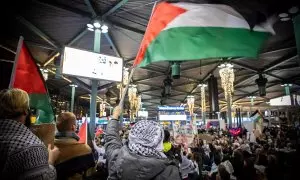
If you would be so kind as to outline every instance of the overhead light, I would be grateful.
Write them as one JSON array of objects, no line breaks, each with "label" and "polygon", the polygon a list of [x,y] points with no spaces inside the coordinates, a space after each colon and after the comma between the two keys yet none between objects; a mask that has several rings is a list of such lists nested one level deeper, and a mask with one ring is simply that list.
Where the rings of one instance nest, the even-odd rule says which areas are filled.
[{"label": "overhead light", "polygon": [[75,87],[75,88],[79,86],[75,84],[70,84],[70,87]]},{"label": "overhead light", "polygon": [[108,26],[106,25],[102,25],[101,28],[103,30],[108,30]]},{"label": "overhead light", "polygon": [[95,21],[93,24],[95,28],[100,28],[101,26],[102,25],[98,22],[100,21]]},{"label": "overhead light", "polygon": [[278,15],[280,18],[284,18],[288,17],[288,14],[287,13],[281,13]]},{"label": "overhead light", "polygon": [[91,24],[87,24],[87,27],[93,29],[95,27]]},{"label": "overhead light", "polygon": [[207,87],[207,84],[201,84],[203,83],[199,84],[198,83],[198,87]]},{"label": "overhead light", "polygon": [[289,13],[294,14],[298,13],[299,9],[299,8],[295,6],[289,9]]},{"label": "overhead light", "polygon": [[281,84],[282,87],[291,87],[293,85],[291,84]]},{"label": "overhead light", "polygon": [[247,98],[251,99],[255,99],[257,97],[255,96],[248,96]]},{"label": "overhead light", "polygon": [[282,21],[289,21],[291,19],[288,17],[284,18],[279,19]]},{"label": "overhead light", "polygon": [[88,28],[89,31],[94,31],[94,29],[92,28]]},{"label": "overhead light", "polygon": [[107,33],[108,31],[108,29],[102,29],[101,32],[103,33]]}]

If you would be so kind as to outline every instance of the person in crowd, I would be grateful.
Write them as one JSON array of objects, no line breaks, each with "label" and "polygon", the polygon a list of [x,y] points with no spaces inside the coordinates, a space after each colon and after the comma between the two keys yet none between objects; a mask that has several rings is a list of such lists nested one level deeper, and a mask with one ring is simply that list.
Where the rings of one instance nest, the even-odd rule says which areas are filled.
[{"label": "person in crowd", "polygon": [[187,157],[187,153],[185,152],[183,152],[182,159],[182,163],[180,165],[182,175],[181,173],[181,175],[183,180],[188,180],[190,179],[189,176],[190,174],[190,177],[193,176],[194,176],[195,170],[196,167],[195,167],[193,162]]},{"label": "person in crowd", "polygon": [[0,178],[11,180],[16,179],[39,180],[52,180],[56,179],[56,171],[53,165],[59,154],[59,150],[55,147],[51,150],[51,146],[48,146],[48,150],[40,139],[30,131],[29,127],[31,123],[30,118],[29,96],[26,92],[20,89],[8,89],[0,92],[0,163]]},{"label": "person in crowd", "polygon": [[169,160],[163,152],[163,148],[164,132],[161,126],[157,122],[149,120],[142,120],[137,122],[132,128],[129,134],[128,141],[128,145],[123,145],[118,132],[120,127],[119,124],[119,117],[122,110],[120,106],[116,106],[113,112],[112,119],[108,123],[106,130],[105,143],[105,149],[107,157],[109,174],[108,180],[116,179],[131,180],[147,180],[145,179],[165,180],[169,179],[176,180],[181,180],[179,169],[176,164]]},{"label": "person in crowd", "polygon": [[164,134],[163,149],[164,147],[163,151],[166,156],[171,160],[177,160],[179,164],[180,163],[182,162],[181,153],[181,147],[175,147],[170,141],[170,134],[168,130],[164,130]]},{"label": "person in crowd", "polygon": [[54,143],[58,148],[60,150],[60,154],[58,158],[55,163],[55,165],[57,172],[57,179],[81,179],[87,176],[91,175],[92,171],[95,167],[95,163],[91,148],[86,144],[79,142],[79,138],[75,132],[76,128],[76,118],[74,114],[70,112],[61,113],[58,117],[56,124],[58,132],[56,134]]}]

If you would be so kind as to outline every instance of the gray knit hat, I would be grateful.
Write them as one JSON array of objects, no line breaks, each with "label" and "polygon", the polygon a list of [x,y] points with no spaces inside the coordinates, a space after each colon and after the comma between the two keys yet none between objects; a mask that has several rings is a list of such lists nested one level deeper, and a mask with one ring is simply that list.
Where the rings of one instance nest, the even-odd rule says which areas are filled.
[{"label": "gray knit hat", "polygon": [[163,158],[166,156],[162,153],[163,149],[163,145],[164,133],[162,127],[157,122],[149,120],[142,120],[138,122],[137,122],[132,128],[129,134],[129,141],[128,146],[131,151],[137,154],[144,156],[154,156],[159,158]]}]

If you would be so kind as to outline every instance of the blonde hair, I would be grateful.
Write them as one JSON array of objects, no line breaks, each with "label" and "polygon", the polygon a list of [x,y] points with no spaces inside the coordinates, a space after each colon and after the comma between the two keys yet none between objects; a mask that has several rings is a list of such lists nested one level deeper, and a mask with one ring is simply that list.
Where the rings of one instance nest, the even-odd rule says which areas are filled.
[{"label": "blonde hair", "polygon": [[28,93],[20,89],[14,88],[11,89],[5,90],[0,91],[0,118],[8,119],[15,118],[19,117],[19,116],[24,114],[25,115],[30,107],[29,104],[29,98]]},{"label": "blonde hair", "polygon": [[76,116],[71,112],[64,112],[66,113],[61,113],[57,118],[56,124],[57,128],[58,131],[61,132],[65,132],[70,131],[72,130],[72,126],[75,125],[76,125]]}]

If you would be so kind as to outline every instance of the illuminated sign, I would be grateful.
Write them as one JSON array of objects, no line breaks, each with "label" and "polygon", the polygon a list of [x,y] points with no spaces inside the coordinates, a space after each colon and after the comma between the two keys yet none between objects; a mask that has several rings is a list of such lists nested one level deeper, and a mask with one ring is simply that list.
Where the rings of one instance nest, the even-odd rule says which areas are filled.
[{"label": "illuminated sign", "polygon": [[282,106],[291,105],[291,96],[287,95],[286,96],[278,97],[279,98],[274,98],[270,100],[270,105],[273,106]]},{"label": "illuminated sign", "polygon": [[158,109],[160,111],[184,111],[184,107],[178,107],[164,106],[159,106]]},{"label": "illuminated sign", "polygon": [[160,121],[163,120],[175,121],[180,120],[187,120],[187,116],[185,115],[159,115],[159,119]]},{"label": "illuminated sign", "polygon": [[120,58],[101,54],[82,50],[68,47],[65,47],[62,62],[62,73],[69,75],[83,77],[93,79],[99,79],[113,81],[121,82],[122,78],[123,66],[123,60]]}]

